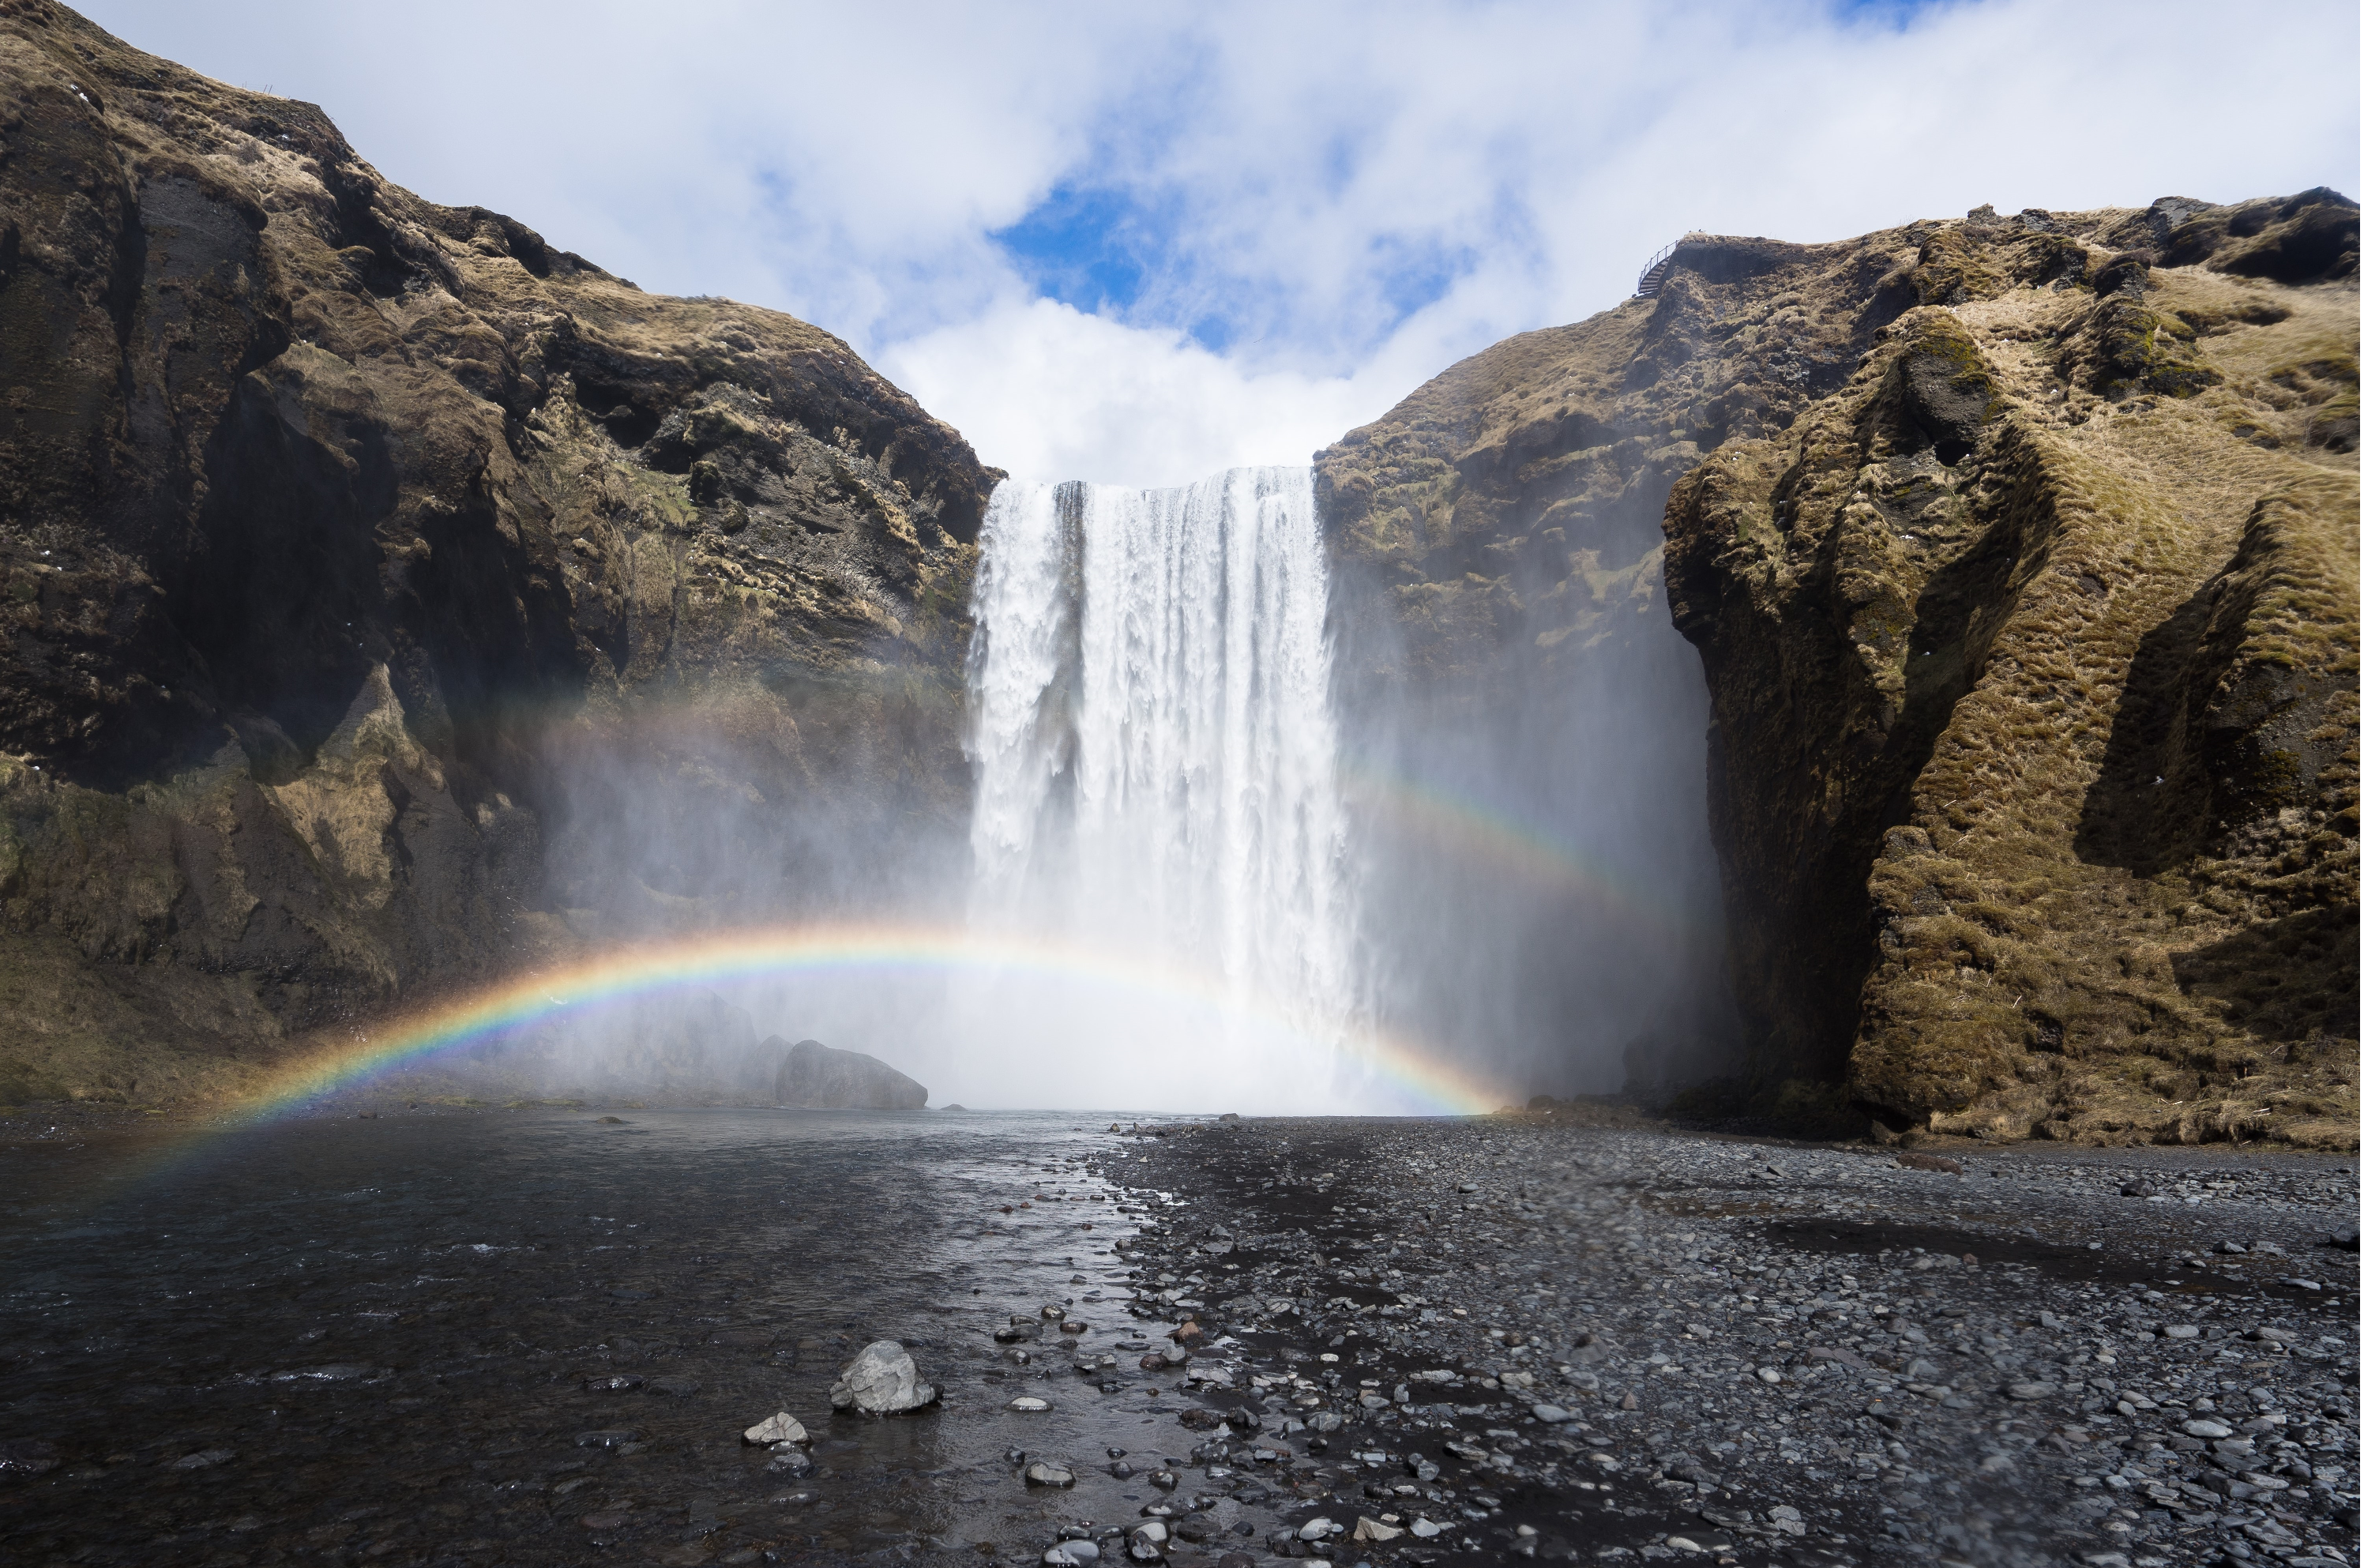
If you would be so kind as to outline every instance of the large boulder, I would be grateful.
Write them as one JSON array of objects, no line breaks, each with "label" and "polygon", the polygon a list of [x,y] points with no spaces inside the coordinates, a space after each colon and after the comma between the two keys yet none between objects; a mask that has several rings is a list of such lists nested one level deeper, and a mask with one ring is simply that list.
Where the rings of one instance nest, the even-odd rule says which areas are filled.
[{"label": "large boulder", "polygon": [[829,1394],[832,1406],[838,1410],[876,1416],[898,1414],[929,1406],[938,1399],[938,1389],[920,1380],[912,1357],[898,1341],[881,1340],[867,1345],[843,1367]]},{"label": "large boulder", "polygon": [[[904,1110],[924,1108],[930,1093],[923,1085],[867,1054],[831,1048],[816,1040],[806,1039],[789,1047],[776,1077],[776,1098],[780,1104],[810,1108]],[[758,1050],[766,1050],[776,1043],[775,1036]]]}]

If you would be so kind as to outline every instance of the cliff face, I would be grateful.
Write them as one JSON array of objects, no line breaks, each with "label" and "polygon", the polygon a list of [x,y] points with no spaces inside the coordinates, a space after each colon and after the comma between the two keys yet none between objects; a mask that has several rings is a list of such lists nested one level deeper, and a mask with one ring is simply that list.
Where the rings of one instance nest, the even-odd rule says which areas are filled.
[{"label": "cliff face", "polygon": [[1731,978],[1755,1096],[1804,1109],[1845,1097],[1896,1125],[1992,1137],[2255,1137],[2352,1144],[2356,1127],[2357,209],[2317,191],[2286,200],[1922,223],[1828,246],[1687,238],[1660,292],[1567,329],[1522,335],[1463,364],[1319,459],[1341,562],[1399,630],[1368,678],[1480,701],[1505,666],[1629,706],[1651,695],[1601,689],[1593,672],[1645,656],[1662,613],[1699,649],[1709,711],[1705,807],[1722,874]]},{"label": "cliff face", "polygon": [[[1915,298],[1841,386],[1779,434],[1728,443],[1678,487],[1667,511],[1669,600],[1678,627],[1700,646],[1718,722],[1712,793],[1727,878],[1735,972],[1769,1070],[1834,1079],[1898,1121],[1988,1136],[2280,1137],[2351,1144],[2355,1136],[2357,729],[2356,207],[2321,191],[2287,201],[1935,224],[1906,230],[1893,279]],[[1767,283],[1806,298],[1827,286],[1810,265]]]},{"label": "cliff face", "polygon": [[956,721],[975,534],[993,479],[962,441],[821,330],[729,300],[652,297],[496,213],[430,205],[383,181],[313,106],[226,86],[137,51],[44,0],[0,2],[0,1005],[16,1027],[0,1052],[0,1102],[31,1093],[139,1094],[236,1079],[291,1031],[475,977],[601,931],[791,908],[866,874],[837,848],[865,832],[956,833],[965,789]]}]

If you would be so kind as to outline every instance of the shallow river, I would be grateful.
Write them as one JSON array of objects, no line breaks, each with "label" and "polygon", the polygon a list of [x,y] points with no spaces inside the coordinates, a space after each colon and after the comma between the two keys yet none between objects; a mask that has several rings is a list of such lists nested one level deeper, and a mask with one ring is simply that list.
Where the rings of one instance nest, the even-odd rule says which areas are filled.
[{"label": "shallow river", "polygon": [[[302,1121],[140,1148],[121,1140],[0,1149],[0,1447],[52,1468],[0,1475],[0,1559],[12,1562],[754,1562],[998,1547],[1001,1561],[1031,1562],[1065,1521],[1136,1521],[1150,1488],[1109,1474],[1110,1448],[1147,1473],[1185,1433],[1150,1373],[1110,1247],[1133,1207],[1078,1164],[1112,1149],[1106,1115],[701,1111],[532,1111]],[[866,1341],[899,1338],[944,1393],[939,1409],[886,1420],[831,1417],[827,1391],[841,1365]],[[1062,1335],[1017,1366],[991,1332],[1053,1302],[1091,1324],[1078,1349],[1119,1357],[1108,1391],[1071,1371]],[[814,1433],[811,1473],[792,1475],[739,1433],[777,1409],[796,1414]],[[1073,1462],[1076,1490],[1029,1489],[1005,1453],[1013,1447]],[[1047,1415],[1006,1410],[1025,1391],[1049,1398]]]}]

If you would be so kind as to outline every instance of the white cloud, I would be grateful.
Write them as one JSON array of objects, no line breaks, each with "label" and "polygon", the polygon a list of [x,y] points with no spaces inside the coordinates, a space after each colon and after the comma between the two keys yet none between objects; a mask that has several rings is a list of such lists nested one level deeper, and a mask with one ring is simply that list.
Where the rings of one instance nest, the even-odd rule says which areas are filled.
[{"label": "white cloud", "polygon": [[[797,6],[725,0],[652,11],[619,0],[414,0],[401,18],[304,0],[86,0],[100,24],[205,72],[319,101],[386,174],[435,199],[497,207],[652,289],[730,295],[798,313],[842,335],[1012,471],[1164,481],[1234,461],[1294,460],[1459,357],[1512,331],[1578,319],[1622,297],[1641,258],[1689,228],[1824,240],[1968,207],[2133,206],[2170,192],[2220,200],[2358,181],[2357,8],[2346,0],[2295,0],[2236,25],[2215,0],[1967,0],[1921,10],[1908,26],[1839,18],[1820,4],[1411,4]],[[1098,319],[1038,300],[992,236],[1063,184],[1121,193],[1161,233],[1139,298]],[[1213,321],[1216,354],[1178,334]]]},{"label": "white cloud", "polygon": [[1021,478],[1176,486],[1231,465],[1303,464],[1339,433],[1384,411],[1402,387],[1374,388],[1367,378],[1321,377],[1286,369],[1252,371],[1167,329],[1129,327],[1049,299],[1005,303],[974,319],[885,349],[877,367],[957,429],[991,462]]}]

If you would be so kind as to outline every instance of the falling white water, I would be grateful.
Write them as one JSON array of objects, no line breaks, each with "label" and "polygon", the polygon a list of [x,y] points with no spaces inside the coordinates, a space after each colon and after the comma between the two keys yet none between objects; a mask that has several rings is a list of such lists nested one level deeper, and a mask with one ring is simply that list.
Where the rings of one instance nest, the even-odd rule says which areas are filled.
[{"label": "falling white water", "polygon": [[[1049,1078],[1040,1103],[1335,1109],[1353,1097],[1360,1066],[1343,1046],[1354,1009],[1352,903],[1325,630],[1328,583],[1308,469],[1263,467],[1166,490],[1005,483],[995,492],[983,529],[970,684],[976,788],[972,924],[981,934],[1094,953],[1056,980],[1006,976],[963,997],[964,1025],[998,1042],[997,1072]],[[1145,966],[1188,978],[1166,992],[1095,977]]]}]

